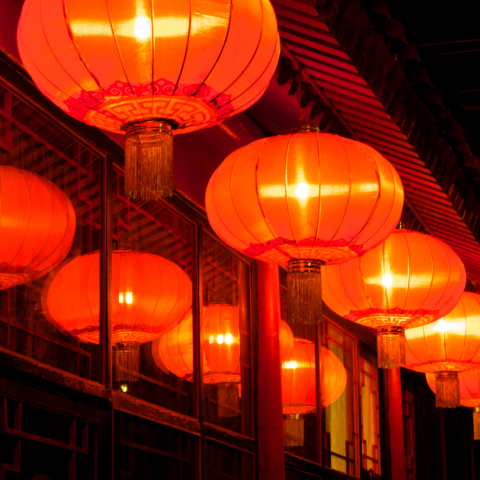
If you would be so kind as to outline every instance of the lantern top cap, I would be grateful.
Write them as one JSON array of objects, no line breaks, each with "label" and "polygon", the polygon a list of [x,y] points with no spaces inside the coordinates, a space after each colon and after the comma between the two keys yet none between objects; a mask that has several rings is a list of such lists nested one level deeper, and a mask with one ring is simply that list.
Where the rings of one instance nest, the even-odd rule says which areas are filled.
[{"label": "lantern top cap", "polygon": [[294,133],[319,133],[321,132],[320,127],[309,124],[302,124],[293,128],[291,132]]}]

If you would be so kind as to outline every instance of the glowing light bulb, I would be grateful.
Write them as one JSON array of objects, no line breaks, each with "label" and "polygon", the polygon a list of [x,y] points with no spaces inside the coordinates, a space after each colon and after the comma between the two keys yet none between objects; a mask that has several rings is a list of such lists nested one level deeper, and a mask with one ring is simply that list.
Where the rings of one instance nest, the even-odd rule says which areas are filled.
[{"label": "glowing light bulb", "polygon": [[123,304],[122,303],[124,302],[124,298],[123,293],[119,293],[119,303]]},{"label": "glowing light bulb", "polygon": [[384,287],[389,288],[391,287],[393,283],[393,279],[390,273],[387,272],[383,277],[381,282]]},{"label": "glowing light bulb", "polygon": [[128,304],[132,304],[133,302],[133,293],[131,292],[126,292],[126,303]]},{"label": "glowing light bulb", "polygon": [[283,368],[288,369],[296,369],[298,365],[296,361],[292,360],[293,361],[284,362],[283,367]]},{"label": "glowing light bulb", "polygon": [[122,393],[127,393],[128,391],[128,385],[126,383],[122,383],[120,386],[120,391],[124,392]]},{"label": "glowing light bulb", "polygon": [[216,340],[218,344],[223,344],[224,340],[224,335],[220,334],[221,335],[217,335],[217,339]]},{"label": "glowing light bulb", "polygon": [[304,200],[309,196],[310,192],[310,188],[306,183],[302,182],[297,185],[297,186],[295,190],[295,194],[298,199]]},{"label": "glowing light bulb", "polygon": [[151,29],[150,22],[148,18],[143,16],[140,16],[135,19],[134,29],[134,33],[136,37],[140,40],[143,40],[151,36]]},{"label": "glowing light bulb", "polygon": [[439,321],[438,319],[437,326],[438,330],[444,333],[450,330],[450,326],[442,317]]},{"label": "glowing light bulb", "polygon": [[233,343],[233,338],[232,334],[228,333],[225,336],[225,343],[229,345]]}]

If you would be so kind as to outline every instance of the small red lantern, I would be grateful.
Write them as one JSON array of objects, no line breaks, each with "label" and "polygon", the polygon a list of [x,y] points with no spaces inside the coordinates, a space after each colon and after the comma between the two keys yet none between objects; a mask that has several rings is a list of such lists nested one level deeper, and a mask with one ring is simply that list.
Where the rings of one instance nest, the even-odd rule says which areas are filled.
[{"label": "small red lantern", "polygon": [[74,238],[76,223],[75,211],[67,195],[50,181],[33,173],[10,166],[0,166],[0,289],[4,289],[38,279],[57,266],[65,259],[69,252]]},{"label": "small red lantern", "polygon": [[246,109],[258,100],[267,87],[278,63],[280,47],[275,13],[269,0],[217,0],[213,1],[121,0],[93,3],[82,0],[25,0],[18,27],[17,42],[22,61],[40,91],[54,103],[76,119],[105,130],[126,135],[126,193],[134,198],[153,199],[157,195],[171,195],[173,187],[172,133],[183,133],[210,126]]},{"label": "small red lantern", "polygon": [[356,323],[377,329],[378,361],[379,368],[394,368],[405,363],[404,330],[408,328],[430,323],[451,311],[458,302],[465,287],[466,277],[465,269],[459,257],[448,245],[436,238],[421,233],[405,230],[396,230],[384,242],[361,257],[342,264],[323,268],[323,297],[326,304],[338,314]]},{"label": "small red lantern", "polygon": [[288,321],[311,324],[321,322],[321,288],[320,265],[341,263],[363,254],[383,241],[398,224],[403,205],[403,190],[399,176],[391,164],[374,149],[359,142],[333,135],[312,132],[308,133],[301,132],[258,140],[233,152],[217,169],[211,177],[206,193],[206,208],[210,224],[221,239],[244,254],[263,261],[281,264],[289,270],[287,278],[288,290],[287,309]]},{"label": "small red lantern", "polygon": [[460,405],[460,396],[458,376],[458,372],[471,369],[480,366],[480,295],[469,292],[464,292],[456,307],[448,314],[436,322],[416,328],[407,329],[405,333],[406,339],[406,360],[405,367],[417,371],[427,373],[435,373],[436,381],[436,407],[452,408]]},{"label": "small red lantern", "polygon": [[[316,412],[316,387],[315,344],[308,340],[295,338],[293,351],[291,357],[282,363],[282,398],[284,418],[285,446],[301,446],[304,442],[304,414]],[[336,355],[325,347],[321,347],[321,386],[322,404],[324,408],[336,401],[342,394],[346,386],[347,377],[345,368]]]},{"label": "small red lantern", "polygon": [[[192,295],[192,284],[188,276],[179,266],[160,256],[132,250],[115,250],[112,255],[112,278],[111,289],[113,301],[111,305],[112,343],[116,345],[117,366],[124,367],[129,370],[138,371],[139,353],[139,345],[153,340],[179,323],[191,307]],[[100,255],[98,251],[73,259],[61,268],[45,286],[42,301],[46,317],[60,329],[73,335],[85,342],[99,343],[100,281]]]}]

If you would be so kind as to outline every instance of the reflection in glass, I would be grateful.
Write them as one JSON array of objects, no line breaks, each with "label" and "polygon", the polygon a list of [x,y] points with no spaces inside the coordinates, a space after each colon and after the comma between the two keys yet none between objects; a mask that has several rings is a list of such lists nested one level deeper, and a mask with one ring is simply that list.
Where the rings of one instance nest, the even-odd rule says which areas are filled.
[{"label": "reflection in glass", "polygon": [[203,291],[202,327],[203,331],[203,374],[206,421],[246,435],[251,435],[251,377],[250,344],[249,268],[245,263],[205,233],[202,243]]},{"label": "reflection in glass", "polygon": [[[98,345],[84,343],[76,337],[58,329],[45,317],[42,305],[42,293],[45,285],[62,266],[61,262],[66,257],[65,263],[99,248],[100,211],[99,180],[102,158],[99,154],[14,94],[0,86],[0,104],[6,107],[0,111],[0,137],[6,141],[0,149],[0,164],[25,170],[51,182],[38,187],[29,187],[30,192],[27,196],[23,194],[19,185],[12,191],[15,182],[9,182],[9,199],[17,198],[18,211],[13,213],[17,221],[23,218],[20,205],[30,196],[35,199],[31,206],[29,227],[34,227],[36,234],[30,239],[25,236],[21,255],[31,256],[36,263],[30,265],[32,270],[24,279],[26,283],[8,288],[0,291],[0,347],[30,358],[39,362],[94,381],[100,381]],[[44,263],[42,259],[49,250],[52,255],[59,254],[55,261]],[[48,239],[65,233],[64,242],[51,243]],[[0,215],[4,226],[6,203],[3,201]],[[14,120],[1,121],[4,114],[10,115]],[[2,196],[6,191],[6,185],[2,182]],[[68,225],[65,230],[64,220],[68,218]],[[1,232],[2,242],[7,237]],[[5,245],[0,244],[0,248],[5,252]],[[42,229],[47,226],[48,232]]]},{"label": "reflection in glass", "polygon": [[356,475],[358,467],[357,462],[358,443],[357,416],[355,412],[356,398],[356,377],[355,373],[356,345],[354,338],[325,318],[323,324],[323,343],[325,348],[335,355],[343,365],[346,378],[345,387],[338,399],[323,409],[324,436],[322,444],[323,448],[323,461],[325,466],[350,475]]},{"label": "reflection in glass", "polygon": [[376,365],[375,358],[368,359],[360,358],[360,374],[361,396],[362,428],[362,468],[369,471],[372,470],[375,474],[380,474],[380,440],[379,417],[378,380],[378,371]]}]

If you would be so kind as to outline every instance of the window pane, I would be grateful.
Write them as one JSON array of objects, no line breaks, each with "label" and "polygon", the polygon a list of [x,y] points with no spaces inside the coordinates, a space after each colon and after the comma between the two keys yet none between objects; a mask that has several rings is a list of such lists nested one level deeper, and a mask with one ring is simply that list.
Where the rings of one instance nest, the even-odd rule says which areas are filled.
[{"label": "window pane", "polygon": [[254,478],[254,463],[253,456],[243,452],[225,446],[212,441],[206,441],[206,480],[250,480]]},{"label": "window pane", "polygon": [[[98,316],[95,341],[87,341],[88,333],[75,317],[75,309],[83,300],[70,287],[72,283],[58,284],[55,292],[51,282],[64,267],[99,249],[100,209],[99,184],[102,158],[96,153],[47,117],[36,111],[19,97],[0,87],[0,164],[24,169],[50,181],[66,195],[72,204],[76,221],[72,247],[65,246],[66,259],[52,264],[50,260],[39,261],[43,258],[53,258],[61,249],[62,239],[68,236],[64,221],[68,211],[68,204],[55,188],[46,187],[38,188],[17,178],[13,186],[11,181],[0,186],[2,194],[9,197],[10,212],[6,210],[7,201],[2,202],[0,244],[3,281],[7,269],[19,268],[20,259],[30,258],[23,266],[28,266],[30,272],[44,272],[36,279],[0,291],[0,346],[43,363],[91,380],[99,381]],[[91,293],[99,301],[99,271],[93,278]],[[5,121],[4,114],[11,115],[15,122]],[[27,194],[21,193],[24,185],[29,185]],[[6,194],[8,184],[11,193]],[[18,191],[18,199],[12,200]]]},{"label": "window pane", "polygon": [[374,360],[369,361],[364,358],[360,358],[360,373],[361,395],[362,427],[362,468],[380,475],[380,439],[379,416],[378,372]]},{"label": "window pane", "polygon": [[250,307],[249,298],[250,294],[249,265],[242,261],[207,234],[204,234],[202,244],[203,304],[202,318],[203,338],[203,374],[206,421],[246,435],[251,435],[251,368]]},{"label": "window pane", "polygon": [[[317,447],[318,449],[316,385],[315,346],[315,327],[281,321],[280,330],[280,351],[282,366],[282,392],[284,439],[285,451],[297,456],[314,461],[318,461]],[[282,317],[286,319],[286,289],[281,286],[280,291]],[[286,330],[292,337],[292,345],[288,348]]]},{"label": "window pane", "polygon": [[[356,365],[356,344],[355,339],[329,321],[324,318],[323,327],[323,346],[336,357],[330,357],[332,364],[331,372],[336,371],[335,379],[341,376],[344,380],[338,384],[331,384],[329,379],[323,379],[330,387],[324,388],[325,392],[331,393],[333,388],[338,389],[332,400],[339,394],[338,398],[323,409],[324,433],[323,444],[324,465],[335,470],[352,475],[356,475],[357,469],[358,435],[357,426],[358,422],[356,413],[356,377],[355,373]],[[326,368],[323,376],[327,374]]]},{"label": "window pane", "polygon": [[115,167],[113,191],[113,226],[114,248],[112,259],[112,313],[113,333],[112,340],[114,364],[114,385],[116,389],[141,399],[190,416],[194,416],[193,353],[193,320],[192,315],[195,227],[164,202],[131,201],[125,198],[123,190],[123,172]]}]

